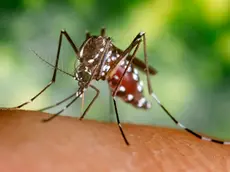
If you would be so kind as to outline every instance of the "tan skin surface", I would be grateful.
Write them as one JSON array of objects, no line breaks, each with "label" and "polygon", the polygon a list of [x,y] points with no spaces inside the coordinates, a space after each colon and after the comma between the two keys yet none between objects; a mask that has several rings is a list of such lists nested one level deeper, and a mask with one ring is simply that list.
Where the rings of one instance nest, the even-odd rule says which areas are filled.
[{"label": "tan skin surface", "polygon": [[69,117],[58,117],[50,122],[46,123],[41,123],[41,119],[49,116],[49,114],[38,112],[18,110],[8,110],[0,110],[0,172],[65,172],[79,172],[83,171],[90,172],[159,172],[163,171],[168,172],[180,172],[184,171],[205,172],[211,171],[216,172],[225,172],[230,171],[230,146],[220,145],[200,140],[184,132],[179,130],[140,125],[122,124],[131,146],[126,146],[120,134],[118,127],[114,124],[103,123],[99,122],[86,120],[80,121],[78,119]]}]

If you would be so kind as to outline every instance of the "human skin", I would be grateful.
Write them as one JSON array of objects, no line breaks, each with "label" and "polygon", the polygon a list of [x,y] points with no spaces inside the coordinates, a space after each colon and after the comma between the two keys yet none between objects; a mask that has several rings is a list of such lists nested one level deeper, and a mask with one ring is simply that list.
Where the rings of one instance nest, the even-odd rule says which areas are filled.
[{"label": "human skin", "polygon": [[130,143],[130,147],[126,145],[122,137],[116,124],[112,123],[104,123],[91,120],[87,120],[79,121],[77,118],[60,116],[47,123],[42,123],[41,119],[48,117],[50,114],[32,111],[2,109],[0,112],[0,172],[83,172],[159,172],[163,171],[168,172],[180,172],[184,171],[205,172],[211,171],[216,172],[225,172],[230,171],[230,146],[217,144],[200,140],[185,132],[180,130],[149,126],[128,124],[123,124],[123,128]]}]

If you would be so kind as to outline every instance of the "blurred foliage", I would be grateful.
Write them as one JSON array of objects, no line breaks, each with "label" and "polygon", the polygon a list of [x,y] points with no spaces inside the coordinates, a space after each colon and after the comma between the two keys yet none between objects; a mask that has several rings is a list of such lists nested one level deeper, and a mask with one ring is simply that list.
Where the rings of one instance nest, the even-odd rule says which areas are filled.
[{"label": "blurred foliage", "polygon": [[[174,116],[187,126],[205,134],[222,138],[230,139],[230,97],[230,41],[229,0],[196,0],[192,1],[172,0],[146,0],[140,1],[118,0],[114,1],[98,0],[70,0],[66,1],[56,0],[14,0],[1,2],[0,14],[0,30],[1,34],[0,43],[0,107],[6,107],[15,106],[29,99],[48,83],[52,74],[52,68],[40,61],[29,49],[31,48],[48,61],[54,63],[57,46],[58,36],[61,29],[65,28],[79,47],[84,40],[87,28],[92,34],[99,34],[100,28],[104,26],[107,28],[107,34],[112,37],[114,44],[123,49],[126,48],[139,31],[145,31],[147,35],[147,47],[150,64],[160,72],[152,80],[155,91]],[[122,121],[176,127],[159,107],[153,101],[154,107],[149,111],[138,110],[129,105],[119,101],[119,111]],[[57,82],[44,94],[33,103],[27,106],[28,109],[37,109],[54,103],[73,93],[77,88],[77,82],[58,72]],[[101,91],[99,99],[85,117],[109,121],[115,119],[113,115],[109,113],[109,91],[106,82],[94,83]],[[73,72],[73,65],[76,57],[68,43],[64,40],[61,56],[61,62],[59,67],[69,72]],[[63,113],[75,116],[80,116],[80,100],[75,104]],[[86,94],[85,104],[89,103],[94,93],[90,88]],[[138,56],[143,60],[143,48],[139,49]],[[56,112],[60,107],[49,112]],[[141,74],[144,81],[146,76]]]}]

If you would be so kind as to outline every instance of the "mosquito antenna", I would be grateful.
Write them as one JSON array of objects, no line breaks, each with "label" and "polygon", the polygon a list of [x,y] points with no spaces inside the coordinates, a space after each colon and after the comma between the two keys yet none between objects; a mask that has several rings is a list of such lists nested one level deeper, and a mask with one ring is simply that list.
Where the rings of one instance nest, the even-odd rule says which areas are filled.
[{"label": "mosquito antenna", "polygon": [[57,69],[58,70],[63,73],[74,78],[75,78],[75,76],[57,67],[56,67],[47,61],[39,55],[38,54],[37,52],[32,49],[30,49],[34,54],[44,62],[50,66]]}]

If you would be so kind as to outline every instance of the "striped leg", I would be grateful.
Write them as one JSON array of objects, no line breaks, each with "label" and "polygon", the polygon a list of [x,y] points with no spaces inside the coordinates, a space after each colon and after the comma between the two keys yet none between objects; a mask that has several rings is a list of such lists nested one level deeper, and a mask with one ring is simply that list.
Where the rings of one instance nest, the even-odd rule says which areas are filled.
[{"label": "striped leg", "polygon": [[84,112],[80,117],[79,119],[82,120],[90,108],[98,97],[98,96],[100,92],[95,86],[91,85],[88,85],[97,92],[96,93],[96,94],[88,106]]},{"label": "striped leg", "polygon": [[[174,118],[166,108],[165,108],[156,95],[153,91],[152,86],[150,80],[150,75],[148,67],[146,68],[146,72],[148,87],[148,91],[151,96],[155,99],[158,104],[166,113],[172,120],[173,122],[181,128],[198,138],[202,140],[214,142],[220,144],[230,145],[230,141],[222,141],[206,137],[203,136],[186,127]],[[146,47],[146,39],[145,34],[143,34],[143,38],[144,54],[144,58],[146,66],[148,66],[148,61]]]},{"label": "striped leg", "polygon": [[76,93],[75,93],[71,95],[61,101],[58,102],[54,104],[43,108],[36,111],[43,111],[56,107],[70,99],[75,96]]},{"label": "striped leg", "polygon": [[84,112],[83,109],[84,111],[84,91],[83,94],[81,96],[82,100],[81,101],[81,112],[80,110],[81,117]]},{"label": "striped leg", "polygon": [[112,122],[114,120],[113,115],[114,115],[113,102],[111,92],[110,86],[109,88],[109,116],[110,114],[109,118],[109,122]]},{"label": "striped leg", "polygon": [[113,102],[115,110],[116,117],[118,126],[124,140],[127,145],[129,145],[129,143],[126,137],[122,128],[122,126],[120,122],[117,106],[115,98],[119,87],[121,85],[121,81],[122,81],[127,70],[131,64],[133,59],[135,58],[135,55],[138,49],[141,42],[141,33],[139,33],[134,39],[128,48],[124,51],[123,58],[120,60],[122,60],[126,59],[130,52],[133,50],[133,52],[131,56],[130,60],[121,77],[118,84],[117,83],[116,87],[112,93]]},{"label": "striped leg", "polygon": [[[84,92],[82,93],[76,92],[78,93],[75,93],[71,95],[63,100],[53,105],[46,107],[40,110],[43,110],[41,111],[45,110],[55,107],[58,105],[62,104],[63,103],[71,98],[75,96],[75,98],[61,110],[52,116],[46,119],[41,120],[44,122],[47,122],[53,119],[61,113],[66,109],[80,97],[82,96],[82,99],[84,96]],[[97,98],[100,92],[95,86],[91,85],[88,85],[96,91],[96,94],[93,99],[88,106],[84,112],[79,119],[82,120],[90,108]],[[83,109],[83,105],[82,103],[82,107]],[[83,99],[81,100],[84,101]]]},{"label": "striped leg", "polygon": [[65,110],[77,100],[82,94],[83,93],[76,92],[75,96],[76,96],[73,100],[62,109],[55,114],[48,118],[47,119],[43,119],[42,122],[47,122],[55,118],[56,117]]},{"label": "striped leg", "polygon": [[122,125],[121,125],[118,113],[117,105],[116,102],[115,97],[113,97],[113,101],[115,109],[117,122],[118,125],[123,138],[126,144],[126,145],[130,145],[126,137],[122,128]]}]

